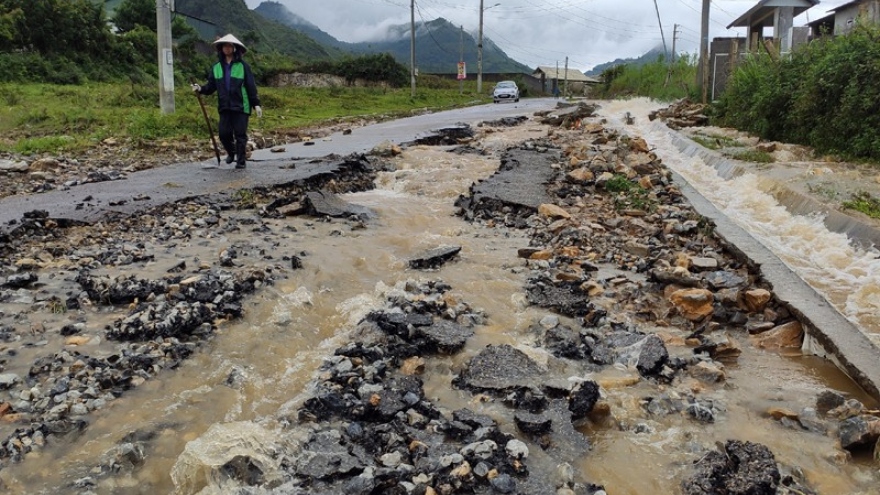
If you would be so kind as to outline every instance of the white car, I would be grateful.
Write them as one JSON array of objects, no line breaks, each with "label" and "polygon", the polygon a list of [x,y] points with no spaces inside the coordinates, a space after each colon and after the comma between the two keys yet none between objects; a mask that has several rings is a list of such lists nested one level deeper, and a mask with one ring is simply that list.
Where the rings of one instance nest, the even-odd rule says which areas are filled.
[{"label": "white car", "polygon": [[497,83],[493,91],[493,103],[498,103],[503,100],[512,100],[515,102],[519,102],[519,91],[518,87],[514,81],[502,81]]}]

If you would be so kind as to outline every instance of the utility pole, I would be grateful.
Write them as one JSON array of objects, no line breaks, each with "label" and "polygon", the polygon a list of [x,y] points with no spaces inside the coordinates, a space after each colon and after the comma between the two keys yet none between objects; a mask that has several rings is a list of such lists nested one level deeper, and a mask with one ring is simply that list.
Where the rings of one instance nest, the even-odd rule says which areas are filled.
[{"label": "utility pole", "polygon": [[672,43],[672,51],[670,61],[671,59],[671,64],[675,64],[676,52],[676,48],[677,28],[678,24],[674,24],[674,27]]},{"label": "utility pole", "polygon": [[483,30],[483,12],[484,14],[483,0],[480,0],[478,39],[477,50],[478,48],[477,71],[477,94],[482,95],[482,72]]},{"label": "utility pole", "polygon": [[173,0],[156,0],[157,26],[157,36],[159,79],[160,106],[162,114],[171,114],[175,112],[173,58],[171,27],[171,12]]},{"label": "utility pole", "polygon": [[700,55],[700,61],[698,69],[698,78],[697,85],[701,87],[701,100],[703,104],[707,103],[708,83],[709,79],[708,66],[708,48],[709,16],[711,0],[703,0],[701,22]]},{"label": "utility pole", "polygon": [[568,56],[566,56],[565,61],[565,70],[563,92],[563,96],[566,97],[568,96],[568,82],[567,78],[568,72]]},{"label": "utility pole", "polygon": [[477,69],[478,73],[477,78],[477,93],[482,95],[482,65],[483,43],[483,15],[484,11],[497,6],[501,3],[497,3],[485,9],[483,0],[480,0],[479,25],[478,36],[478,52]]},{"label": "utility pole", "polygon": [[[460,62],[459,60],[460,67],[464,63],[463,58],[464,49],[463,36],[463,25],[460,25]],[[460,95],[463,94],[463,78],[459,78],[459,85]]]},{"label": "utility pole", "polygon": [[411,97],[415,98],[416,94],[416,84],[415,51],[415,27],[414,6],[415,0],[411,0],[411,55],[410,59],[411,67]]},{"label": "utility pole", "polygon": [[559,82],[559,68],[558,59],[556,62],[556,70],[554,84],[554,93],[557,99],[558,99],[560,91]]},{"label": "utility pole", "polygon": [[678,24],[674,24],[674,27],[672,43],[672,52],[665,81],[664,83],[664,87],[668,86],[675,66],[676,49],[677,29]]},{"label": "utility pole", "polygon": [[668,57],[668,52],[664,34],[658,5],[656,0],[654,0],[655,8],[657,15],[658,19],[658,23],[664,48],[664,52]]}]

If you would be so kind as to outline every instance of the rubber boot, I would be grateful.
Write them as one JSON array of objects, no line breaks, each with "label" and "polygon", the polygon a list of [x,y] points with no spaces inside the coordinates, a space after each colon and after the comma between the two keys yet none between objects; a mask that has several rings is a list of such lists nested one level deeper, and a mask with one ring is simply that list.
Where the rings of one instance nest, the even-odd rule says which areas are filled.
[{"label": "rubber boot", "polygon": [[246,146],[247,146],[246,142],[242,143],[237,142],[236,147],[237,163],[235,168],[240,169],[246,168]]},{"label": "rubber boot", "polygon": [[227,154],[225,161],[226,164],[230,164],[234,162],[236,158],[235,147],[233,142],[227,143],[223,142],[223,147]]}]

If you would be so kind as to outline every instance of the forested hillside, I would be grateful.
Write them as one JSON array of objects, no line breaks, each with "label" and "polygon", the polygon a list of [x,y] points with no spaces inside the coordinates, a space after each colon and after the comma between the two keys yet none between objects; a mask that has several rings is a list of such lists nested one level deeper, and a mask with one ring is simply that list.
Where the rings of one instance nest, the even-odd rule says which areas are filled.
[{"label": "forested hillside", "polygon": [[[477,71],[477,41],[474,36],[442,18],[436,20],[416,23],[416,65],[422,73],[454,73],[462,56],[470,73]],[[307,21],[278,2],[265,1],[254,10],[261,15],[279,22],[318,41],[323,45],[333,47],[355,54],[389,53],[400,63],[409,65],[411,53],[410,24],[389,27],[386,41],[354,43],[342,42]],[[499,47],[489,39],[484,37],[483,72],[531,73],[533,69],[512,59]]]},{"label": "forested hillside", "polygon": [[276,51],[302,61],[327,60],[342,54],[338,49],[323,45],[306,35],[279,22],[271,20],[248,9],[243,0],[176,0],[175,5],[176,12],[208,21],[216,25],[218,34],[235,33],[241,39],[247,39],[263,52]]}]

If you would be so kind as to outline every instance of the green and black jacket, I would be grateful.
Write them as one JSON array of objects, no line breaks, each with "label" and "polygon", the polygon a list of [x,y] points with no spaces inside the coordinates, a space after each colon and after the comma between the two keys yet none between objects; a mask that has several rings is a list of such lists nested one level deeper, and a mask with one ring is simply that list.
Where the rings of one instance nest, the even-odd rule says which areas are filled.
[{"label": "green and black jacket", "polygon": [[237,112],[250,114],[253,108],[260,105],[258,94],[253,74],[248,64],[236,56],[231,64],[227,64],[222,60],[214,65],[208,75],[206,85],[202,86],[200,93],[207,95],[213,94],[216,90],[218,96],[218,112]]}]

